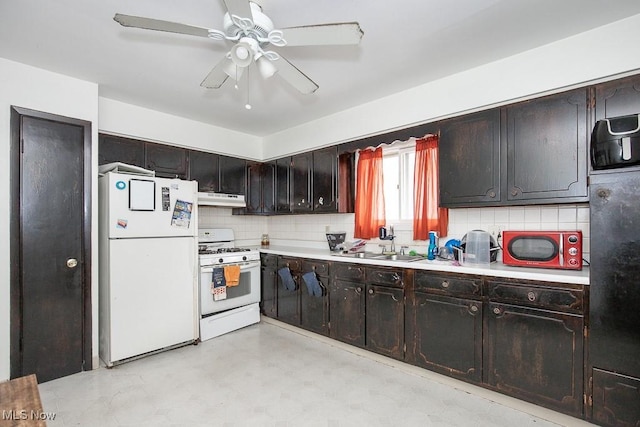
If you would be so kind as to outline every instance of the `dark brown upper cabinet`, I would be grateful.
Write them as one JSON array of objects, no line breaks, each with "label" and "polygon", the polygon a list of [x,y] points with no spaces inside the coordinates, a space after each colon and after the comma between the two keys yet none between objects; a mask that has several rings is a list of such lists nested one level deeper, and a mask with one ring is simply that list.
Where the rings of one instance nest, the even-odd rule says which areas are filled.
[{"label": "dark brown upper cabinet", "polygon": [[247,180],[246,199],[247,205],[244,213],[257,214],[269,214],[275,212],[274,192],[275,178],[275,162],[259,163],[261,162],[247,162]]},{"label": "dark brown upper cabinet", "polygon": [[447,207],[464,206],[471,204],[492,204],[501,201],[500,135],[500,109],[492,109],[487,111],[471,114],[445,121],[442,125],[439,146],[440,204]]},{"label": "dark brown upper cabinet", "polygon": [[507,177],[506,202],[512,204],[521,202],[532,203],[580,202],[588,201],[587,182],[587,153],[590,134],[587,103],[588,99],[588,88],[579,89],[516,104],[502,109],[503,133],[507,149],[506,156]]},{"label": "dark brown upper cabinet", "polygon": [[182,148],[167,145],[151,143],[146,143],[146,151],[145,168],[154,171],[157,177],[187,179],[188,173],[188,169],[187,150]]},{"label": "dark brown upper cabinet", "polygon": [[520,205],[555,203],[572,203],[588,201],[587,184],[587,154],[590,129],[588,99],[589,89],[584,88],[535,99],[446,121],[441,125],[440,152],[440,205],[447,207]]},{"label": "dark brown upper cabinet", "polygon": [[640,75],[633,76],[604,83],[595,86],[595,120],[606,118],[635,114],[640,114]]},{"label": "dark brown upper cabinet", "polygon": [[311,151],[306,153],[298,154],[291,157],[291,180],[290,184],[291,188],[291,200],[292,212],[297,213],[307,213],[313,211],[312,194],[312,183],[313,155]]},{"label": "dark brown upper cabinet", "polygon": [[205,192],[215,192],[219,191],[219,156],[216,154],[191,150],[189,154],[190,179],[198,181],[198,191]]},{"label": "dark brown upper cabinet", "polygon": [[120,162],[141,167],[145,167],[145,142],[138,140],[108,135],[104,134],[99,134],[99,141],[98,153],[99,161],[99,165],[116,162]]},{"label": "dark brown upper cabinet", "polygon": [[312,184],[313,206],[314,212],[337,212],[337,147],[335,146],[313,151],[313,179]]},{"label": "dark brown upper cabinet", "polygon": [[275,212],[278,214],[282,214],[291,213],[291,200],[290,195],[291,189],[290,185],[291,167],[291,157],[284,157],[275,160]]},{"label": "dark brown upper cabinet", "polygon": [[246,160],[227,156],[220,155],[219,158],[220,184],[219,192],[227,194],[245,194],[246,166]]}]

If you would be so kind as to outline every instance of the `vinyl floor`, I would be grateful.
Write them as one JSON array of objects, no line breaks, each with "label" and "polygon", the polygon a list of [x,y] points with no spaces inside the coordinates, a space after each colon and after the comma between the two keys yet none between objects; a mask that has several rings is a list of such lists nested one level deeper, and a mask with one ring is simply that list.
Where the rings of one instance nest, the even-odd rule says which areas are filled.
[{"label": "vinyl floor", "polygon": [[585,422],[418,368],[342,344],[268,319],[259,323],[214,339],[146,357],[108,369],[103,367],[44,383],[39,386],[44,411],[54,415],[56,419],[47,421],[49,426],[263,426],[286,427],[311,426],[335,427],[352,426],[461,426],[512,427],[591,426]]}]

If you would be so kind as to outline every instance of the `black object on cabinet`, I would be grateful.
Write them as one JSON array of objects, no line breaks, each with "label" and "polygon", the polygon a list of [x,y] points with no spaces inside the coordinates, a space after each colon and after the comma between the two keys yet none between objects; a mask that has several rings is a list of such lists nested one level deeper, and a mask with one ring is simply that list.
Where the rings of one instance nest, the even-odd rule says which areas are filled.
[{"label": "black object on cabinet", "polygon": [[592,418],[598,424],[614,426],[640,426],[640,169],[636,167],[609,173],[592,174],[590,178],[590,233],[591,239],[589,369],[592,385]]}]

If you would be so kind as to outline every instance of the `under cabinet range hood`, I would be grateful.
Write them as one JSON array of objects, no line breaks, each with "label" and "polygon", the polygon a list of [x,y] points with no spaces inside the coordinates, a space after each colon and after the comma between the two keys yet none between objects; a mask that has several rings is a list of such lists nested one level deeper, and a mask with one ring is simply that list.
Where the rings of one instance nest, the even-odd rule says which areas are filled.
[{"label": "under cabinet range hood", "polygon": [[203,206],[234,207],[232,208],[241,207],[246,207],[245,196],[240,194],[230,194],[211,192],[198,192],[198,205]]}]

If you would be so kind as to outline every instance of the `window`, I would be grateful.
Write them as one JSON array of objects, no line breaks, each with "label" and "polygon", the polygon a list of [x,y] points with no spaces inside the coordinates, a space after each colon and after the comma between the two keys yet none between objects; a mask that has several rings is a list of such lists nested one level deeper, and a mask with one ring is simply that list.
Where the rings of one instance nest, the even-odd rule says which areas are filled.
[{"label": "window", "polygon": [[395,222],[404,220],[409,221],[413,219],[413,192],[415,156],[415,140],[404,143],[397,143],[389,147],[383,147],[383,168],[384,184],[385,206],[385,214],[387,223]]}]

